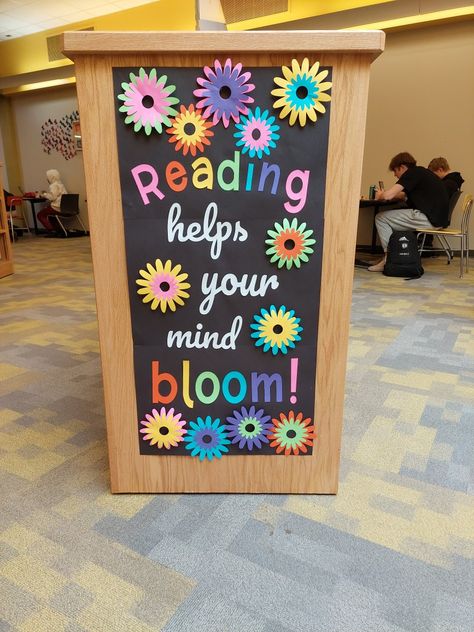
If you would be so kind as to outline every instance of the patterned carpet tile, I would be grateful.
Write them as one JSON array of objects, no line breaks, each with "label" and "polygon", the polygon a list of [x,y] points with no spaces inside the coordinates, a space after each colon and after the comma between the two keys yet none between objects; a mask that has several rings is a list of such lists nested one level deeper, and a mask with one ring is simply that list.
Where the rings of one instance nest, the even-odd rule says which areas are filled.
[{"label": "patterned carpet tile", "polygon": [[474,287],[469,275],[461,280],[454,265],[446,267],[444,259],[427,259],[423,278],[411,282],[355,270],[339,492],[337,496],[227,495],[110,495],[103,399],[89,240],[24,238],[14,244],[16,273],[0,281],[0,585],[0,631],[41,632],[243,632],[473,632],[474,524],[472,422],[474,415]]}]

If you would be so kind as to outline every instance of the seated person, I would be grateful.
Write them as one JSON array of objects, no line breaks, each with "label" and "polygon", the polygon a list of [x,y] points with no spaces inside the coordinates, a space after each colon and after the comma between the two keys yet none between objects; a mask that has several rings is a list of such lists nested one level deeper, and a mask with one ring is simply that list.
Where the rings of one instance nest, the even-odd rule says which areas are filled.
[{"label": "seated person", "polygon": [[37,214],[37,218],[48,231],[55,231],[56,227],[51,222],[51,220],[48,216],[59,213],[60,212],[61,196],[68,192],[61,181],[59,172],[55,169],[51,169],[46,172],[46,176],[49,184],[49,192],[42,192],[41,196],[49,200],[50,204],[48,207],[44,208]]},{"label": "seated person", "polygon": [[[449,198],[451,199],[452,195],[461,189],[464,180],[459,172],[451,170],[446,158],[442,157],[438,157],[432,159],[428,165],[428,169],[432,171],[442,180],[447,189]],[[431,248],[433,244],[434,235],[428,234],[425,236],[424,248]],[[427,256],[431,254],[423,252],[421,256]]]},{"label": "seated person", "polygon": [[394,230],[418,230],[444,227],[448,225],[449,198],[446,188],[439,178],[431,171],[423,167],[417,166],[415,158],[407,152],[402,152],[393,157],[389,165],[389,170],[393,172],[398,181],[392,187],[386,190],[376,190],[376,199],[391,200],[400,199],[402,195],[406,197],[408,208],[383,211],[378,213],[375,218],[376,227],[385,255],[383,259],[376,264],[368,268],[369,271],[382,272],[385,264],[387,247],[390,236]]},{"label": "seated person", "polygon": [[437,175],[443,182],[447,189],[449,198],[456,192],[460,190],[464,180],[459,171],[452,171],[447,161],[444,157],[439,157],[431,160],[428,166],[428,169]]}]

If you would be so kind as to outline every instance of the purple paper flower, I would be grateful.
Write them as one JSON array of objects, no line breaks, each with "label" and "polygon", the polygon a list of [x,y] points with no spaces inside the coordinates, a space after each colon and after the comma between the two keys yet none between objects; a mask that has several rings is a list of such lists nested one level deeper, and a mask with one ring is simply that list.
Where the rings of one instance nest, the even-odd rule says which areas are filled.
[{"label": "purple paper flower", "polygon": [[240,411],[234,409],[233,416],[226,417],[229,423],[224,427],[228,430],[228,435],[232,440],[232,444],[238,443],[238,446],[241,450],[245,445],[250,451],[255,447],[259,450],[262,446],[262,442],[269,443],[268,435],[272,427],[272,422],[268,423],[271,418],[269,415],[265,415],[263,409],[256,410],[252,405],[248,411],[244,406]]},{"label": "purple paper flower", "polygon": [[241,73],[242,64],[238,63],[233,68],[231,59],[227,59],[223,68],[219,60],[215,60],[213,68],[205,66],[203,70],[205,77],[198,77],[197,82],[202,88],[194,90],[194,95],[200,99],[195,106],[203,111],[202,116],[206,119],[212,116],[212,121],[215,126],[221,119],[225,128],[229,126],[231,117],[237,124],[241,114],[247,114],[248,110],[247,104],[251,103],[255,100],[247,94],[256,88],[253,84],[247,83],[251,76],[250,72]]}]

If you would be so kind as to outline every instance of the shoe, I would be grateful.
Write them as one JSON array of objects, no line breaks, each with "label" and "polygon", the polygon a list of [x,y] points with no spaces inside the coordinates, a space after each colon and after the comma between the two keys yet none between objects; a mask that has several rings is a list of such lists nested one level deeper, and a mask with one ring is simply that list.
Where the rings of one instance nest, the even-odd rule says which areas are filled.
[{"label": "shoe", "polygon": [[386,260],[385,257],[377,263],[367,268],[368,271],[375,272],[383,272],[385,265]]}]

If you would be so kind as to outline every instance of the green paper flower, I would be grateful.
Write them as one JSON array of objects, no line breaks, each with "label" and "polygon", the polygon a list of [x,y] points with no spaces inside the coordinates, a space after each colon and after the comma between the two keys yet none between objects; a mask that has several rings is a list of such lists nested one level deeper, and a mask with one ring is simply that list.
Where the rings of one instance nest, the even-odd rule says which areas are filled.
[{"label": "green paper flower", "polygon": [[301,264],[310,261],[308,256],[314,252],[312,246],[316,243],[312,236],[314,231],[310,229],[306,230],[306,223],[298,224],[296,217],[290,223],[288,219],[284,218],[282,224],[275,222],[274,228],[267,231],[269,238],[264,241],[268,246],[266,253],[270,258],[270,263],[277,263],[279,269],[286,266],[287,270],[294,266],[300,268]]}]

